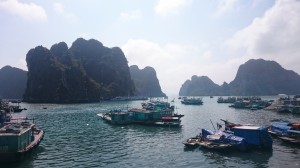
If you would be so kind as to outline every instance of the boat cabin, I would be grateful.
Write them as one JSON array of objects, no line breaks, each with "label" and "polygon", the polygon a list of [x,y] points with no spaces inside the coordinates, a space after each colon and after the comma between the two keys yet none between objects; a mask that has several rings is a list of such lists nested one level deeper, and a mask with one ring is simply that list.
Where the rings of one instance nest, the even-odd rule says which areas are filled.
[{"label": "boat cabin", "polygon": [[25,148],[34,140],[34,124],[33,124],[26,122],[23,122],[19,123],[6,123],[0,130],[0,153],[10,153],[17,152],[24,149]]},{"label": "boat cabin", "polygon": [[272,149],[272,139],[268,133],[268,129],[267,127],[263,127],[251,125],[242,125],[240,126],[235,126],[231,128],[231,130],[234,134],[236,136],[243,137],[246,141],[248,144],[261,148]]}]

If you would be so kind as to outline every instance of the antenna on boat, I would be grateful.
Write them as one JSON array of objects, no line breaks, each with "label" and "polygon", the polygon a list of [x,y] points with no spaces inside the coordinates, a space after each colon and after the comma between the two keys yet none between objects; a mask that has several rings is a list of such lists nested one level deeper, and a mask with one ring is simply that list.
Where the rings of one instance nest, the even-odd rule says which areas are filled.
[{"label": "antenna on boat", "polygon": [[214,125],[211,120],[210,118],[210,121],[215,131],[216,131],[216,129]]}]

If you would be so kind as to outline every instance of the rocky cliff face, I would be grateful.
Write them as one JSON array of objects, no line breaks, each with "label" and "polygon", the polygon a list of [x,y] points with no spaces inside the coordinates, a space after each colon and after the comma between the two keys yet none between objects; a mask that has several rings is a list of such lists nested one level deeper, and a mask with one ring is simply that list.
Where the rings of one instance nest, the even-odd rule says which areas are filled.
[{"label": "rocky cliff face", "polygon": [[130,67],[130,73],[136,87],[136,91],[137,95],[141,96],[158,97],[163,97],[167,96],[162,92],[159,82],[159,81],[156,75],[156,71],[151,67],[146,67],[143,69],[139,69],[138,66],[134,65],[133,65],[131,66]]},{"label": "rocky cliff face", "polygon": [[219,95],[221,91],[221,87],[213,82],[213,81],[206,76],[192,76],[191,80],[187,80],[182,86],[180,89],[179,94],[181,96],[204,96]]},{"label": "rocky cliff face", "polygon": [[282,68],[277,62],[273,61],[268,61],[261,59],[256,60],[252,59],[241,65],[238,70],[237,74],[234,80],[229,83],[229,88],[225,91],[233,95],[275,95],[280,93],[291,94],[296,94],[300,93],[300,76],[293,71]]},{"label": "rocky cliff face", "polygon": [[193,96],[220,95],[239,95],[243,96],[260,95],[275,95],[280,93],[291,94],[300,94],[300,76],[293,71],[282,68],[279,64],[274,61],[268,61],[261,59],[256,60],[252,59],[243,64],[239,68],[237,74],[234,80],[228,84],[224,83],[221,87],[215,84],[208,78],[194,77],[191,81],[187,80],[182,86],[178,95]]},{"label": "rocky cliff face", "polygon": [[25,90],[27,78],[27,72],[23,70],[9,66],[6,66],[0,69],[0,98],[11,99],[22,99],[23,94]]},{"label": "rocky cliff face", "polygon": [[27,53],[26,58],[28,69],[28,75],[27,88],[24,95],[24,101],[30,102],[65,103],[90,102],[97,101],[101,98],[109,98],[117,96],[124,96],[133,95],[135,87],[130,77],[129,68],[125,57],[122,51],[118,48],[108,48],[104,46],[99,42],[93,39],[87,40],[80,38],[78,38],[69,49],[67,44],[63,42],[53,45],[50,50],[41,46],[32,49]]}]

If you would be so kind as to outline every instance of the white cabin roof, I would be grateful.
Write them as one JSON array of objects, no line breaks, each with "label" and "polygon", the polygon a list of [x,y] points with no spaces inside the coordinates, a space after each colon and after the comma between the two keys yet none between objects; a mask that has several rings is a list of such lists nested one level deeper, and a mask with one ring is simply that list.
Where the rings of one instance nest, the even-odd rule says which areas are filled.
[{"label": "white cabin roof", "polygon": [[232,128],[236,129],[240,129],[253,130],[257,130],[261,127],[257,126],[245,125],[247,126],[236,126]]}]

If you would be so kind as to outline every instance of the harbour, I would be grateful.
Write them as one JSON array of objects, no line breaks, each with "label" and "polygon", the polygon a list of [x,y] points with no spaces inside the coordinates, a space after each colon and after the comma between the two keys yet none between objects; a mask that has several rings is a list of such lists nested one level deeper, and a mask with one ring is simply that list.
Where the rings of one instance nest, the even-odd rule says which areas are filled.
[{"label": "harbour", "polygon": [[[7,167],[284,167],[299,167],[300,163],[300,147],[292,144],[286,143],[277,138],[273,138],[273,150],[269,151],[255,150],[248,152],[233,151],[229,152],[225,151],[213,151],[201,148],[191,149],[185,147],[182,142],[200,132],[202,128],[213,130],[214,128],[211,123],[216,124],[221,119],[225,119],[235,123],[250,123],[256,125],[261,125],[270,124],[270,120],[281,118],[300,121],[300,115],[289,113],[281,113],[263,110],[236,109],[227,107],[230,104],[217,104],[217,98],[203,97],[204,106],[193,106],[181,104],[179,100],[174,100],[175,112],[185,115],[181,120],[182,127],[178,128],[168,127],[157,127],[145,125],[113,125],[103,121],[97,114],[106,112],[114,107],[140,107],[143,101],[104,101],[100,103],[78,104],[33,104],[21,103],[20,105],[28,110],[13,115],[16,117],[23,117],[34,118],[37,126],[45,131],[45,136],[41,144],[22,162],[4,165]],[[261,97],[264,99],[276,99],[276,97]]]}]

